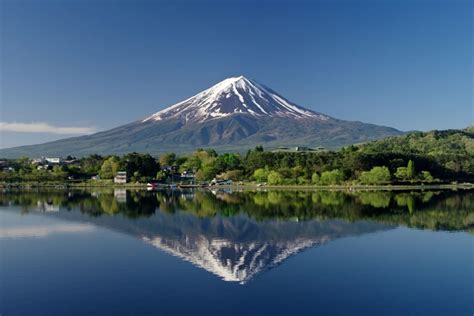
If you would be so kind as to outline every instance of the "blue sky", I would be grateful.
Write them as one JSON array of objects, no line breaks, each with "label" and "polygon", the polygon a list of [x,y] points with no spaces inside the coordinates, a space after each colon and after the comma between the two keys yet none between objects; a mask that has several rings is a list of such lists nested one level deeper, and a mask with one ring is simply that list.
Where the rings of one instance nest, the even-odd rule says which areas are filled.
[{"label": "blue sky", "polygon": [[244,75],[263,83],[298,104],[341,119],[356,120],[390,126],[405,130],[421,130],[459,128],[473,124],[473,5],[471,1],[237,1],[123,1],[105,0],[85,1],[2,0],[1,5],[1,77],[0,146],[5,147],[42,142],[82,133],[107,129],[142,118],[192,95],[229,76]]}]

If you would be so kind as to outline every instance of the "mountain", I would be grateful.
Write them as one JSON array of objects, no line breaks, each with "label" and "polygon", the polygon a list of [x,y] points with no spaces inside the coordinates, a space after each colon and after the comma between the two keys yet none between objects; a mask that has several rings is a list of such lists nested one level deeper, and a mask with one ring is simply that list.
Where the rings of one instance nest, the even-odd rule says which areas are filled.
[{"label": "mountain", "polygon": [[218,150],[244,151],[256,145],[263,145],[268,148],[275,148],[279,146],[307,146],[311,147],[322,146],[332,148],[354,143],[364,142],[389,136],[403,134],[396,129],[353,121],[340,120],[296,105],[271,89],[248,78],[241,76],[226,79],[188,99],[164,109],[142,120],[91,135],[69,138],[37,145],[25,146],[0,150],[0,157],[37,156],[85,155],[94,153],[107,154],[121,154],[132,151],[158,153],[170,151],[179,152],[188,152],[200,147],[212,147]]},{"label": "mountain", "polygon": [[238,114],[243,114],[257,118],[278,118],[301,119],[311,118],[322,121],[326,121],[330,119],[328,116],[308,110],[290,102],[272,90],[250,79],[241,76],[226,79],[210,88],[186,100],[160,111],[145,119],[143,122],[152,121],[160,121],[170,119],[175,119],[179,120],[185,124],[191,122],[203,122],[218,118],[223,118]]}]

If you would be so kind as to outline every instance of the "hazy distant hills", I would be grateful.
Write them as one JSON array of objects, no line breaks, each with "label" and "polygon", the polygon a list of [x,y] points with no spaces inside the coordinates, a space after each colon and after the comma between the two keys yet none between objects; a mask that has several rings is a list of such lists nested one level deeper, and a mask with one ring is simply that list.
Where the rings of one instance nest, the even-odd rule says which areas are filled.
[{"label": "hazy distant hills", "polygon": [[188,99],[160,111],[140,121],[135,122],[106,131],[86,136],[75,137],[37,145],[25,146],[0,150],[0,157],[88,155],[93,153],[106,154],[121,154],[132,151],[158,153],[170,151],[179,152],[189,152],[201,147],[210,147],[220,150],[244,151],[256,145],[263,145],[267,148],[282,146],[305,146],[314,147],[321,146],[330,148],[403,134],[393,128],[358,122],[340,120],[296,105],[269,88],[252,80],[241,76],[226,79]]}]

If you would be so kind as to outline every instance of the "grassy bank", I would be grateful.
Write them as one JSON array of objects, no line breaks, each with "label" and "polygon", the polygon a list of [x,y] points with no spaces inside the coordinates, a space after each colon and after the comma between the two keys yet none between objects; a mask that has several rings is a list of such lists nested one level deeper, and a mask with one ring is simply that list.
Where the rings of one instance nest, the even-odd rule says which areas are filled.
[{"label": "grassy bank", "polygon": [[[441,190],[474,189],[474,183],[456,183],[434,184],[414,184],[394,185],[390,184],[384,185],[367,185],[355,184],[327,185],[265,185],[252,182],[245,182],[240,184],[209,186],[195,186],[195,188],[206,188],[211,189],[226,188],[238,190],[244,189],[249,190],[275,189],[276,190],[329,190],[352,191],[363,191],[365,190],[372,191],[419,190]],[[80,189],[95,188],[113,188],[136,189],[147,189],[147,183],[138,183],[116,184],[109,180],[90,180],[81,182],[32,182],[10,183],[0,183],[0,188],[17,188],[21,189],[38,188],[76,188]]]},{"label": "grassy bank", "polygon": [[407,190],[441,190],[445,189],[449,190],[462,189],[474,189],[474,183],[462,183],[460,184],[437,184],[425,185],[421,184],[407,185],[352,185],[349,184],[345,185],[329,185],[325,186],[311,185],[268,185],[260,186],[256,184],[246,184],[239,186],[226,186],[232,188],[257,189],[302,190],[322,190],[361,191],[367,190],[370,191],[384,191]]}]

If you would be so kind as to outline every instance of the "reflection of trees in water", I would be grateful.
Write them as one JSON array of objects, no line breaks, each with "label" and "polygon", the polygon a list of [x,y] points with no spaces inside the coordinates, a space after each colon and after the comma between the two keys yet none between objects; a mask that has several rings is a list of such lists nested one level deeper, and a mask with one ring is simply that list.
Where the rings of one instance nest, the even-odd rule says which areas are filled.
[{"label": "reflection of trees in water", "polygon": [[113,215],[120,214],[129,218],[147,217],[159,210],[171,214],[180,211],[185,211],[201,218],[219,216],[234,216],[238,214],[245,214],[257,220],[277,219],[288,220],[329,219],[340,218],[350,221],[366,219],[423,228],[450,230],[474,230],[474,193],[469,191],[460,192],[448,191],[435,191],[399,192],[383,191],[361,192],[323,191],[282,191],[236,192],[232,193],[203,191],[164,191],[155,193],[143,191],[127,191],[120,195],[114,196],[113,191],[90,192],[86,191],[71,192],[61,191],[45,191],[40,192],[10,192],[0,195],[0,205],[16,205],[27,211],[41,204],[56,205],[63,209],[76,208],[92,216]]},{"label": "reflection of trees in water", "polygon": [[82,201],[79,207],[82,212],[97,216],[104,214],[110,215],[121,214],[131,218],[143,217],[153,215],[159,204],[154,196],[145,192],[127,192],[126,193],[125,199],[115,197],[112,193],[101,193],[96,195],[92,195]]},{"label": "reflection of trees in water", "polygon": [[391,200],[391,192],[382,191],[380,192],[365,192],[365,194],[360,195],[359,198],[360,202],[365,205],[370,205],[376,208],[385,208],[389,207]]}]

